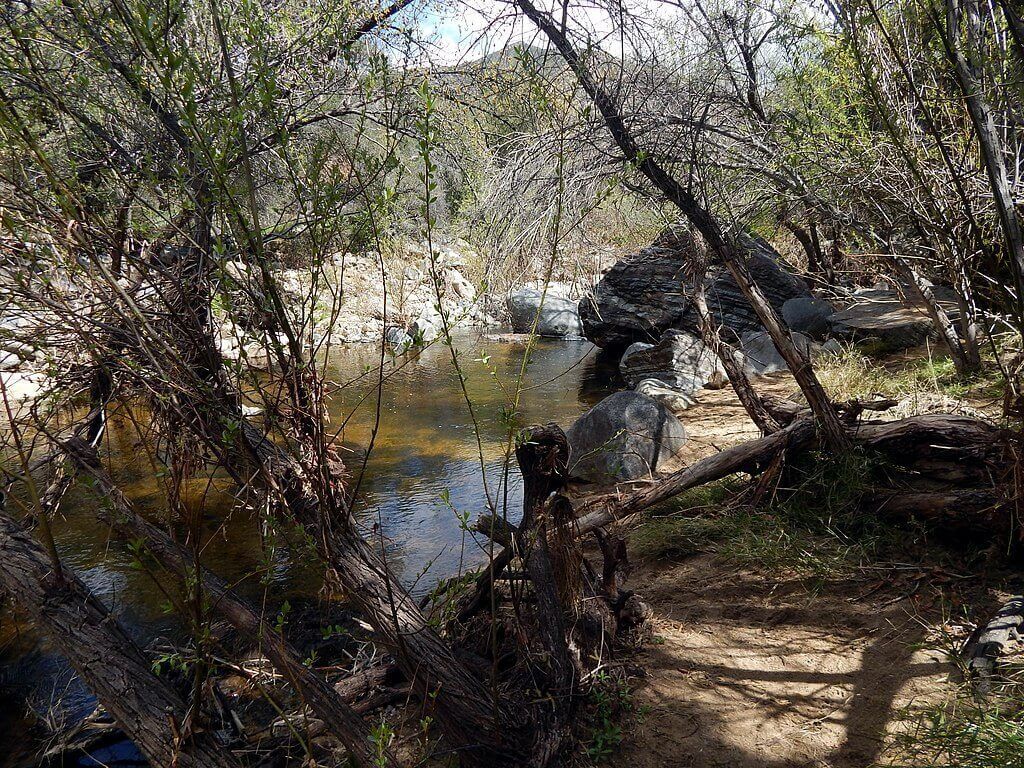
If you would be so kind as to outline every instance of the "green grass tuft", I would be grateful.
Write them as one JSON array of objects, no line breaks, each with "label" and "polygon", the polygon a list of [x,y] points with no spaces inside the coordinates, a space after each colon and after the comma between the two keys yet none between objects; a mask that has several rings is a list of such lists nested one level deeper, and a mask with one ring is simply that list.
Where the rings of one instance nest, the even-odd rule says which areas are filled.
[{"label": "green grass tuft", "polygon": [[873,517],[860,514],[860,504],[874,474],[885,469],[877,458],[855,450],[838,458],[824,453],[810,453],[788,467],[784,481],[771,497],[752,507],[742,482],[727,481],[692,491],[652,511],[648,519],[631,534],[632,550],[641,556],[659,559],[679,559],[702,552],[711,553],[736,565],[754,567],[765,572],[794,574],[812,580],[839,579],[876,554],[881,546],[893,540],[897,533]]},{"label": "green grass tuft", "polygon": [[930,349],[927,355],[892,359],[882,362],[865,355],[863,349],[851,345],[838,354],[824,356],[815,364],[816,373],[826,389],[835,400],[866,399],[879,395],[896,399],[923,394],[943,395],[957,399],[974,398],[998,398],[1002,394],[1003,379],[994,359],[985,359],[982,371],[972,376],[961,377],[946,354],[936,349]]}]

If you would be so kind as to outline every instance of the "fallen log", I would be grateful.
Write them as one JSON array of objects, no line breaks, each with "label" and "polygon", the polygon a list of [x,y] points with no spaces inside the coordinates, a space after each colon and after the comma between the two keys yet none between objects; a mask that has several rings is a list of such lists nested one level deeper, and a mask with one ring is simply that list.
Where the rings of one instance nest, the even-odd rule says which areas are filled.
[{"label": "fallen log", "polygon": [[[817,443],[814,425],[805,409],[794,403],[765,397],[765,404],[786,427],[769,435],[731,447],[648,484],[574,500],[576,533],[581,535],[617,522],[630,522],[638,513],[685,491],[744,471],[757,474],[784,452],[792,453],[814,447]],[[924,467],[953,481],[958,477],[992,477],[992,466],[1002,453],[1000,429],[972,417],[941,414],[927,414],[890,422],[864,422],[853,431],[854,444],[886,455],[894,463],[920,472]],[[980,518],[995,528],[1002,518],[995,514],[999,498],[991,486],[987,488],[959,488],[922,491],[880,492],[868,500],[877,507],[884,505],[888,514],[914,516],[949,523],[960,513],[957,523],[977,523],[979,518],[963,518],[964,511],[993,510],[993,516]],[[508,525],[485,515],[477,521],[477,530],[505,546],[490,565],[479,574],[473,595],[464,602],[458,614],[462,621],[481,606],[492,582],[513,559],[513,549],[507,546]],[[884,400],[862,405],[860,410],[891,407],[891,401]]]},{"label": "fallen log", "polygon": [[857,443],[885,454],[898,463],[907,463],[930,458],[960,462],[966,460],[983,461],[997,457],[1001,449],[1001,431],[991,424],[972,417],[946,414],[927,414],[886,422],[865,422],[858,426],[854,434]]},{"label": "fallen log", "polygon": [[94,597],[80,580],[66,568],[57,574],[42,547],[8,515],[0,513],[0,584],[22,605],[38,626],[53,642],[127,735],[152,765],[203,768],[236,768],[239,764],[231,753],[216,743],[211,733],[190,725],[188,710],[182,698],[152,671],[151,663],[101,602]]},{"label": "fallen log", "polygon": [[865,499],[862,506],[880,516],[904,520],[916,519],[927,523],[937,529],[968,534],[982,531],[987,535],[1003,526],[1008,520],[1007,515],[1001,512],[1001,500],[993,488],[968,488],[921,492],[893,490],[873,494]]},{"label": "fallen log", "polygon": [[357,765],[373,768],[384,765],[398,767],[397,761],[388,749],[379,754],[373,742],[372,729],[328,683],[305,665],[302,657],[283,637],[240,598],[217,576],[201,566],[197,567],[187,550],[175,542],[163,531],[140,516],[102,468],[90,446],[79,440],[64,444],[78,469],[92,478],[96,489],[111,502],[112,509],[100,504],[97,508],[97,517],[126,539],[143,542],[146,551],[164,567],[183,580],[187,574],[200,578],[205,593],[210,596],[213,607],[243,634],[258,638],[262,650],[310,708],[345,746]]},{"label": "fallen log", "polygon": [[[626,521],[645,509],[693,487],[717,480],[743,470],[755,471],[768,462],[782,449],[807,447],[813,442],[815,431],[811,419],[802,419],[768,435],[724,450],[645,487],[589,497],[574,504],[575,520],[573,524],[578,536],[620,521]],[[508,537],[515,529],[500,519],[485,515],[478,519],[475,529],[503,545],[503,549],[479,575],[470,597],[464,600],[457,613],[459,620],[464,621],[483,605],[494,581],[516,556]]]},{"label": "fallen log", "polygon": [[411,695],[411,687],[395,664],[380,664],[348,676],[334,683],[334,692],[359,715],[366,715]]},{"label": "fallen log", "polygon": [[[718,480],[740,471],[757,472],[780,451],[796,452],[816,445],[814,428],[810,419],[802,418],[791,422],[779,432],[729,448],[643,487],[585,499],[576,505],[578,531],[582,533],[622,520],[691,488]],[[912,468],[917,462],[940,460],[961,465],[971,463],[982,466],[994,461],[1001,452],[1000,432],[996,427],[974,418],[941,414],[928,414],[890,422],[868,422],[860,425],[853,433],[855,444],[881,453],[894,463]],[[961,495],[964,501],[971,499],[978,504],[991,498],[982,490],[967,490]],[[913,502],[923,506],[929,501],[936,503],[942,499],[922,495],[914,500],[909,494],[906,503],[907,510]]]},{"label": "fallen log", "polygon": [[814,443],[815,433],[813,422],[809,419],[801,419],[770,435],[728,448],[644,487],[627,491],[589,498],[576,505],[578,533],[582,534],[626,519],[654,505],[662,502],[686,490],[718,480],[741,471],[757,472],[781,451],[803,449]]}]

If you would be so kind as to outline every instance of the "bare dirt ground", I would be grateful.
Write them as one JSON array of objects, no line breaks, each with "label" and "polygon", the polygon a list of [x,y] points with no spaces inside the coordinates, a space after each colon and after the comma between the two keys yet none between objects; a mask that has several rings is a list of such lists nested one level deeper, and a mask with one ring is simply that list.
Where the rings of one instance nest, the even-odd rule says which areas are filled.
[{"label": "bare dirt ground", "polygon": [[[949,692],[955,672],[944,654],[934,648],[935,627],[943,622],[943,594],[931,585],[948,574],[886,569],[811,585],[799,577],[736,567],[708,553],[677,560],[636,559],[628,587],[643,595],[655,612],[654,639],[633,659],[646,676],[635,682],[634,703],[647,712],[627,728],[627,736],[611,765],[635,768],[653,766],[864,767],[885,761],[886,744],[896,730],[906,727],[905,712],[923,703],[939,701]],[[690,435],[690,461],[758,435],[730,389],[702,393],[700,404],[680,415]],[[787,397],[796,387],[787,374],[759,381],[758,390]]]},{"label": "bare dirt ground", "polygon": [[913,650],[928,635],[928,625],[938,619],[937,601],[893,593],[899,590],[884,587],[859,600],[858,596],[873,589],[862,582],[826,584],[812,594],[799,579],[772,579],[752,571],[726,567],[708,554],[678,562],[643,563],[629,585],[645,595],[656,614],[653,625],[655,638],[635,659],[648,674],[635,693],[635,704],[647,708],[612,764],[619,766],[745,766],[761,768],[799,766],[870,766],[882,757],[887,735],[898,726],[903,709],[942,695],[952,671],[944,656],[936,650]]}]

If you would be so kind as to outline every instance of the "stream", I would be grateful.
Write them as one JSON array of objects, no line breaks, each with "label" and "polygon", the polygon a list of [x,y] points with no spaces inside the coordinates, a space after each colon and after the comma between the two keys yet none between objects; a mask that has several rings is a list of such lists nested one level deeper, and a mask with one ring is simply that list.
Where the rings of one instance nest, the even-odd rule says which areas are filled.
[{"label": "stream", "polygon": [[[357,515],[366,528],[383,538],[389,564],[405,586],[419,597],[439,581],[484,562],[483,544],[464,531],[459,514],[472,521],[487,508],[487,495],[515,521],[520,514],[521,486],[514,458],[506,474],[507,412],[526,346],[467,331],[454,337],[476,419],[476,430],[452,364],[450,349],[439,342],[423,350],[387,358],[377,434],[359,488]],[[322,566],[306,554],[293,557],[286,544],[265,548],[258,513],[240,506],[226,477],[191,480],[186,499],[191,513],[200,515],[205,533],[205,563],[251,599],[267,599],[270,605],[315,598],[321,587]],[[139,643],[181,636],[181,622],[165,609],[166,598],[149,574],[135,567],[124,543],[113,539],[92,513],[96,500],[87,489],[74,486],[65,499],[55,529],[63,561],[114,611]],[[0,766],[26,764],[28,712],[57,714],[72,723],[92,711],[94,700],[60,656],[32,628],[12,621],[6,612],[0,616],[0,742],[12,748],[0,757]],[[553,421],[566,428],[581,413],[617,388],[617,372],[601,364],[597,351],[588,341],[541,341],[536,346],[525,376],[516,425]],[[338,346],[327,360],[327,379],[342,386],[331,394],[327,408],[349,471],[357,474],[377,421],[377,380],[380,349],[370,343]],[[105,440],[111,469],[126,494],[141,511],[158,516],[166,510],[163,488],[139,441],[137,425],[146,421],[137,408],[133,414],[113,413]],[[132,755],[95,756],[110,764],[130,765]],[[262,568],[268,572],[264,587],[251,574]]]}]

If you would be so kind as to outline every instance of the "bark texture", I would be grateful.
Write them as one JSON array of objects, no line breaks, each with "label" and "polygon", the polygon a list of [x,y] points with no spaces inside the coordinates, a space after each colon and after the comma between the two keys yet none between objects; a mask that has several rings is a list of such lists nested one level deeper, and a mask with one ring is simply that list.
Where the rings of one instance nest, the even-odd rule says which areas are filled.
[{"label": "bark texture", "polygon": [[236,768],[240,764],[228,751],[216,743],[211,733],[190,726],[185,703],[180,696],[152,672],[151,663],[101,602],[91,595],[82,582],[65,568],[61,578],[54,573],[46,554],[36,541],[6,514],[0,512],[0,583],[26,610],[43,632],[51,639],[127,735],[153,765],[162,768]]}]

